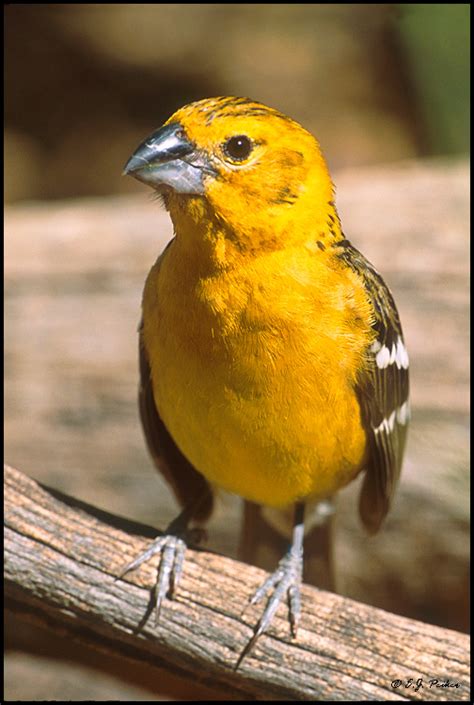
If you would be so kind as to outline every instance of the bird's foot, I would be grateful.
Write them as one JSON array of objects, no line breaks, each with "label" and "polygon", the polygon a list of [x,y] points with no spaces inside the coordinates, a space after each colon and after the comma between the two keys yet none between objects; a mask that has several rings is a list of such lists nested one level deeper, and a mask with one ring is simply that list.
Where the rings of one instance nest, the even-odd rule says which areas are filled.
[{"label": "bird's foot", "polygon": [[174,598],[183,570],[184,559],[187,546],[191,543],[195,545],[201,541],[205,532],[200,529],[189,529],[179,524],[178,520],[174,520],[167,528],[163,535],[158,536],[145,551],[123,568],[116,580],[123,578],[128,573],[136,569],[157,554],[160,556],[156,582],[153,589],[153,603],[150,610],[155,609],[155,625],[159,620],[162,604],[165,597]]},{"label": "bird's foot", "polygon": [[280,603],[286,594],[288,600],[289,618],[292,636],[296,638],[301,606],[300,593],[300,588],[302,580],[303,558],[303,553],[292,547],[285,556],[281,559],[275,572],[268,577],[259,589],[255,593],[244,610],[249,606],[256,604],[268,593],[273,590],[262,616],[256,626],[252,637],[241,654],[236,665],[236,670],[246,655],[252,650],[259,636],[267,630]]}]

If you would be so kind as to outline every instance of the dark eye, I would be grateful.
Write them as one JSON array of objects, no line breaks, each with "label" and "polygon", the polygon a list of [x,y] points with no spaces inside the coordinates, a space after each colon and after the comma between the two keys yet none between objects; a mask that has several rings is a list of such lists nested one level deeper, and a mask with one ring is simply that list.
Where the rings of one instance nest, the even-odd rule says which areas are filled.
[{"label": "dark eye", "polygon": [[235,161],[243,161],[249,156],[253,148],[253,145],[250,139],[244,135],[239,135],[230,138],[225,142],[223,147],[225,154]]}]

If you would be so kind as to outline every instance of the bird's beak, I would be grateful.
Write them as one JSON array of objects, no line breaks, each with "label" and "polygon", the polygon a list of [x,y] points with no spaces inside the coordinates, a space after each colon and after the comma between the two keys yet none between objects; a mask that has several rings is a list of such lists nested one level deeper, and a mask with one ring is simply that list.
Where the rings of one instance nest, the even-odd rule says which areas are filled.
[{"label": "bird's beak", "polygon": [[162,127],[150,135],[146,140],[142,142],[129,159],[124,167],[123,175],[130,175],[159,191],[165,190],[167,186],[179,194],[204,195],[204,176],[209,170],[197,152],[195,146],[187,137],[182,126],[178,123],[172,123]]}]

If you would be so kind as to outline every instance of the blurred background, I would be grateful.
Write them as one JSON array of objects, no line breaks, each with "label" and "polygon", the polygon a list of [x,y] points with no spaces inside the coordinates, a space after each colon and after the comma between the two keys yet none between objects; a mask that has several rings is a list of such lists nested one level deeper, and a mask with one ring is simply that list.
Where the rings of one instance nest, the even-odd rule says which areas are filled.
[{"label": "blurred background", "polygon": [[320,137],[331,168],[393,161],[417,156],[466,153],[468,149],[469,93],[469,4],[278,4],[174,4],[63,4],[11,5],[5,7],[5,185],[7,202],[129,192],[139,187],[120,176],[122,164],[137,141],[163,122],[177,108],[192,100],[223,94],[243,95],[265,102],[291,115]]},{"label": "blurred background", "polygon": [[[115,513],[162,527],[177,513],[173,496],[151,467],[141,434],[136,406],[136,335],[142,286],[149,267],[171,235],[169,220],[142,185],[120,176],[123,165],[138,143],[179,107],[193,100],[218,95],[244,95],[275,107],[301,122],[319,138],[337,186],[337,201],[346,234],[383,273],[399,305],[412,363],[413,419],[400,496],[383,532],[369,542],[356,521],[357,485],[342,493],[337,550],[341,593],[391,611],[458,630],[468,631],[468,499],[469,349],[468,330],[469,96],[470,6],[466,4],[109,4],[5,5],[5,461],[45,483]],[[6,698],[22,700],[152,700],[190,697],[186,684],[155,683],[144,670],[130,668],[126,681],[119,663],[75,646],[7,614]],[[211,529],[209,547],[235,556],[240,507],[237,499],[226,497]]]}]

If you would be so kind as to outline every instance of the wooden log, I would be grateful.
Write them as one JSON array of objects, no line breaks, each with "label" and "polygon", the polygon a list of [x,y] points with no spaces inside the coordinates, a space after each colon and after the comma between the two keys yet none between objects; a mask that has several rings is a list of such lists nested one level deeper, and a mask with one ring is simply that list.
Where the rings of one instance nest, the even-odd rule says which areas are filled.
[{"label": "wooden log", "polygon": [[240,614],[250,595],[265,576],[261,570],[212,553],[188,549],[182,579],[174,601],[166,600],[157,626],[150,614],[150,590],[154,582],[156,566],[146,564],[123,580],[114,580],[121,567],[144,547],[154,530],[115,517],[39,484],[13,468],[5,466],[5,558],[6,598],[8,608],[97,648],[123,658],[124,669],[130,661],[146,663],[160,672],[164,670],[226,693],[228,699],[365,700],[469,700],[469,677],[468,636],[401,617],[314,588],[303,586],[301,627],[296,642],[289,639],[286,606],[280,606],[274,624],[236,671],[238,657],[250,636],[262,607],[256,606]]}]

